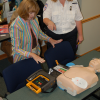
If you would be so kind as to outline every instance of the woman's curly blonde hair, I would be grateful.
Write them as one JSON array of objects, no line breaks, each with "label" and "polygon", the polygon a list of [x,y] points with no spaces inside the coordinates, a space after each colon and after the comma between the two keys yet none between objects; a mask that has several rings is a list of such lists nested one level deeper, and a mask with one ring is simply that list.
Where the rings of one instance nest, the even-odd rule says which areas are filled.
[{"label": "woman's curly blonde hair", "polygon": [[[58,0],[51,0],[55,2]],[[74,1],[72,0],[66,0],[69,1]]]}]

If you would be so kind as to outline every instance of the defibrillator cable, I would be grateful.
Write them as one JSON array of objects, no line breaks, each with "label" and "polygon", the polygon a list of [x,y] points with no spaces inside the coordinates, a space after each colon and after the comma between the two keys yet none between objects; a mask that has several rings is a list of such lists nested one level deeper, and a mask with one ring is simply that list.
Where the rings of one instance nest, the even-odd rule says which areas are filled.
[{"label": "defibrillator cable", "polygon": [[63,72],[63,75],[67,78],[71,79],[72,81],[72,78],[67,77]]}]

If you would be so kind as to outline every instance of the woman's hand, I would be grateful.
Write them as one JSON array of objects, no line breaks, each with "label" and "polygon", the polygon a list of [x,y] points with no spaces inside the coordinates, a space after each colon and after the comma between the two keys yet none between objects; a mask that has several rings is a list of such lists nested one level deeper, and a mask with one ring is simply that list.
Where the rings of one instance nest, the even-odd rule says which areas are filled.
[{"label": "woman's hand", "polygon": [[55,40],[51,38],[50,37],[49,41],[52,45],[54,49],[55,45],[55,44],[59,43],[63,41],[63,39]]},{"label": "woman's hand", "polygon": [[77,42],[79,42],[79,44],[82,43],[83,39],[83,35],[78,35]]},{"label": "woman's hand", "polygon": [[54,31],[52,30],[56,30],[56,25],[51,21],[49,21],[48,24],[48,29]]},{"label": "woman's hand", "polygon": [[29,56],[33,58],[37,63],[38,64],[40,63],[38,62],[43,63],[46,61],[44,59],[34,53],[30,53]]},{"label": "woman's hand", "polygon": [[82,28],[82,22],[80,21],[76,21],[76,24],[78,32],[78,36],[77,41],[79,44],[82,43],[83,39],[83,35]]}]

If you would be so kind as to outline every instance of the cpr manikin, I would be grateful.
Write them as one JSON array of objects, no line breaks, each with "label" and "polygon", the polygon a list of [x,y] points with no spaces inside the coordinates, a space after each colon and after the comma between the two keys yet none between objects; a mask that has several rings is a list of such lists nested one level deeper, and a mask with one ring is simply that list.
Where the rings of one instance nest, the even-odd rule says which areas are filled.
[{"label": "cpr manikin", "polygon": [[98,80],[98,75],[97,77],[96,72],[100,72],[100,59],[94,58],[96,59],[91,60],[88,67],[84,67],[83,65],[75,65],[71,67],[71,68],[64,73],[60,74],[57,78],[57,84],[62,90],[66,90],[67,92],[73,96],[77,96],[75,95],[79,94],[89,88],[91,88],[96,85]]}]

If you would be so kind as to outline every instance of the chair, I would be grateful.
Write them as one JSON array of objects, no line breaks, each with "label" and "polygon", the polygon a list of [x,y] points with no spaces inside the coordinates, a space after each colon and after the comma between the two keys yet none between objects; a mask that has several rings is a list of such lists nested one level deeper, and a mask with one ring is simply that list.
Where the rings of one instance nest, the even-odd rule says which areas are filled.
[{"label": "chair", "polygon": [[43,12],[44,4],[42,0],[36,0],[37,4],[39,5],[40,9],[37,15],[39,22],[40,27],[43,32],[45,32],[47,27],[44,23],[43,20]]},{"label": "chair", "polygon": [[25,81],[27,78],[28,77],[34,72],[37,71],[37,70],[42,68],[41,65],[36,63],[34,59],[33,61],[33,58],[29,58],[29,59],[22,60],[13,64],[9,66],[3,70],[3,75],[5,83],[7,87],[7,91],[11,93],[23,87],[24,85],[25,87],[25,82],[27,81]]},{"label": "chair", "polygon": [[47,50],[44,54],[44,57],[46,61],[49,68],[51,68],[55,66],[56,64],[55,60],[58,60],[59,63],[64,65],[68,63],[69,62],[70,62],[75,59],[74,53],[72,48],[69,42],[68,41],[64,41],[60,43],[55,45],[55,48],[51,47],[48,49]]}]

